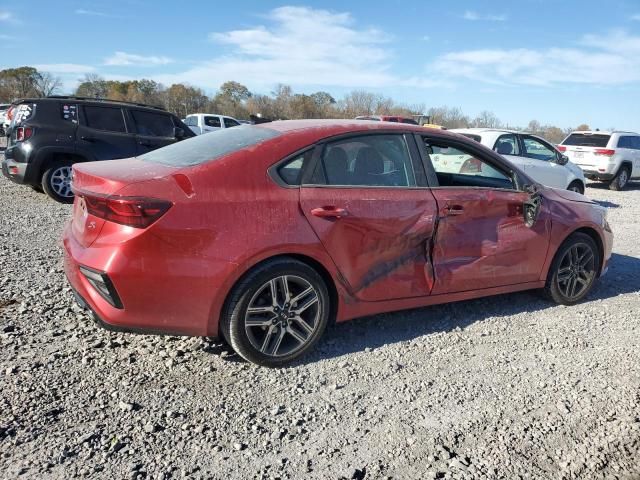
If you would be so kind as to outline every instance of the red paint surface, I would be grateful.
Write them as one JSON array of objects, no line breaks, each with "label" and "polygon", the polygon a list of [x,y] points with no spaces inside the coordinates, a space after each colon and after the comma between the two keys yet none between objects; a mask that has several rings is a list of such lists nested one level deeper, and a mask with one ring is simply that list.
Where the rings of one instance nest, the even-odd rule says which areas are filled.
[{"label": "red paint surface", "polygon": [[[75,165],[75,187],[101,194],[161,198],[174,204],[162,218],[146,229],[136,229],[86,216],[77,199],[72,219],[64,233],[65,269],[70,282],[104,321],[115,326],[194,335],[218,335],[218,320],[228,293],[241,276],[261,261],[280,255],[294,255],[320,265],[332,279],[337,293],[337,321],[355,317],[543,286],[551,260],[560,243],[577,228],[591,228],[603,243],[606,263],[610,256],[612,239],[592,205],[576,202],[544,188],[541,214],[533,229],[523,225],[521,206],[528,194],[484,189],[282,188],[267,176],[267,169],[282,158],[322,139],[343,133],[372,130],[396,130],[426,134],[423,127],[352,121],[276,122],[264,126],[287,134],[212,162],[189,168],[173,168],[133,159]],[[125,308],[118,310],[102,299],[78,272],[81,264],[109,274]],[[310,214],[315,209],[344,209],[346,215],[324,217]],[[448,132],[429,130],[428,135],[448,137]]]}]

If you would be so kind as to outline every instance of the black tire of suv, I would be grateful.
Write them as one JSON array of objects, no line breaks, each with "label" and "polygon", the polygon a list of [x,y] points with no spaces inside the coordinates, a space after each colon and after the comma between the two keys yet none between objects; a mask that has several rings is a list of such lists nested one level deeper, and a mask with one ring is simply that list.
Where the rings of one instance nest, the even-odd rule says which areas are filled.
[{"label": "black tire of suv", "polygon": [[[557,251],[547,277],[546,285],[542,291],[543,295],[548,299],[558,304],[570,306],[580,302],[591,290],[597,277],[600,264],[600,253],[594,241],[589,235],[577,232],[568,237]],[[562,266],[568,254],[575,247],[579,248],[584,252],[590,251],[593,256],[593,262],[588,265],[593,268],[590,279],[584,290],[574,297],[569,297],[562,291],[558,277]],[[563,270],[567,270],[566,266]]]},{"label": "black tire of suv", "polygon": [[51,198],[56,201],[60,203],[67,204],[71,204],[74,200],[74,196],[68,197],[63,196],[58,194],[55,189],[52,183],[52,177],[57,170],[62,167],[69,167],[74,163],[67,161],[60,161],[52,164],[43,174],[41,183],[43,191]]},{"label": "black tire of suv", "polygon": [[567,188],[567,190],[574,191],[581,194],[584,194],[585,190],[584,185],[580,180],[574,180]]},{"label": "black tire of suv", "polygon": [[[248,273],[231,291],[220,319],[220,329],[223,336],[235,351],[245,360],[266,367],[281,367],[306,354],[314,347],[322,336],[329,322],[330,310],[330,299],[326,284],[320,275],[307,264],[291,258],[279,258],[267,262]],[[269,355],[262,352],[253,346],[247,332],[245,324],[248,309],[253,298],[268,281],[282,277],[289,276],[301,279],[312,287],[317,295],[318,313],[317,322],[314,326],[313,331],[299,349],[281,356]]]},{"label": "black tire of suv", "polygon": [[[609,185],[609,189],[615,191],[620,191],[624,189],[628,183],[631,174],[630,170],[628,166],[624,165],[619,170],[615,177],[611,181]],[[624,177],[625,179],[622,184],[620,183]],[[626,172],[626,176],[623,176],[623,172]]]}]

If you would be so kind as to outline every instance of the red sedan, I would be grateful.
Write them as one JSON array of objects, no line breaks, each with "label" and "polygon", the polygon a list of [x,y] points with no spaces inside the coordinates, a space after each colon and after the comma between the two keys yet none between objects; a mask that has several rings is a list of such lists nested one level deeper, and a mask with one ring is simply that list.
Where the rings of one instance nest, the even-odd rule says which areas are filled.
[{"label": "red sedan", "polygon": [[611,255],[612,237],[604,209],[580,194],[541,187],[502,157],[474,141],[452,133],[403,124],[359,121],[311,121],[278,122],[227,129],[194,138],[132,159],[75,164],[73,186],[76,193],[73,216],[64,233],[66,274],[80,302],[91,309],[102,326],[121,330],[224,337],[242,358],[267,366],[280,366],[310,350],[322,335],[328,323],[378,313],[538,288],[555,302],[570,305],[582,300],[606,269]]}]

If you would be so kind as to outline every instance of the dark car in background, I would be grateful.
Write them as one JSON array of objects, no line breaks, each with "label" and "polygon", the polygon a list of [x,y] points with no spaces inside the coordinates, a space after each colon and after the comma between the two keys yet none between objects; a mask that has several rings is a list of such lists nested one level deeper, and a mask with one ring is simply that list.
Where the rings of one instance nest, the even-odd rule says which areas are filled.
[{"label": "dark car in background", "polygon": [[141,104],[80,97],[56,96],[44,98],[24,99],[14,102],[14,115],[8,132],[7,147],[2,165],[3,174],[12,181],[30,186],[37,190],[42,190],[55,200],[62,203],[72,203],[74,196],[70,186],[72,165],[82,162],[128,158],[137,156],[195,135],[179,118],[162,108]]}]

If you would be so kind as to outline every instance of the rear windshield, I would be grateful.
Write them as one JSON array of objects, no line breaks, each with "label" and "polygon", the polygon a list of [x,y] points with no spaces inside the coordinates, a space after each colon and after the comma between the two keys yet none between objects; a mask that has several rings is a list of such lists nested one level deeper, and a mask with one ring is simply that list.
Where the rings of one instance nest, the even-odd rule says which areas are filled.
[{"label": "rear windshield", "polygon": [[246,125],[234,128],[214,131],[155,150],[140,156],[139,159],[174,166],[192,166],[216,159],[247,147],[252,146],[280,135],[277,131],[266,128]]},{"label": "rear windshield", "polygon": [[597,147],[601,148],[606,147],[610,139],[610,135],[596,134],[583,134],[573,133],[562,142],[562,145],[574,146]]}]

